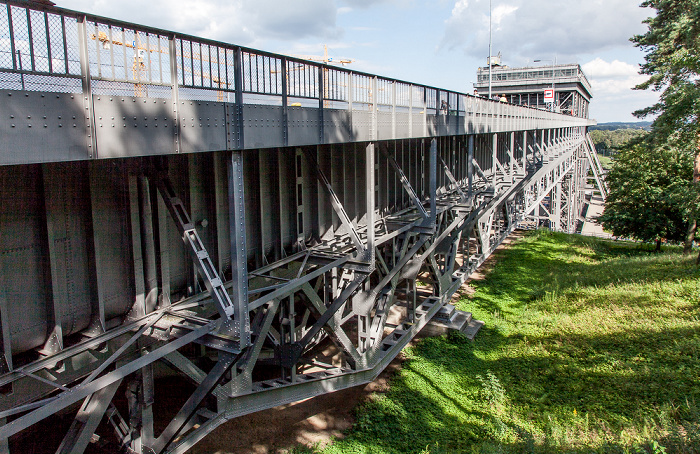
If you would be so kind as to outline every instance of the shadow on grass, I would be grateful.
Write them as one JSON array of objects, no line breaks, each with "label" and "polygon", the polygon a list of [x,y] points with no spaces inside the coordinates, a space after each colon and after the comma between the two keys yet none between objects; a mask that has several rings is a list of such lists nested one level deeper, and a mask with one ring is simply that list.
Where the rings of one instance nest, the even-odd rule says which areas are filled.
[{"label": "shadow on grass", "polygon": [[[515,316],[526,305],[536,309],[546,308],[547,294],[554,295],[568,292],[574,295],[586,289],[597,289],[615,285],[626,285],[674,282],[678,284],[691,284],[696,287],[700,276],[700,268],[694,265],[693,257],[683,257],[676,254],[648,252],[644,246],[606,242],[585,237],[566,235],[539,230],[512,246],[485,280],[473,284],[478,291],[472,300],[462,301],[461,308],[468,310],[478,309],[490,315],[497,311],[504,316]],[[636,300],[625,302],[630,304],[649,305],[655,301],[653,294],[646,297],[637,295]],[[582,308],[576,306],[556,308],[565,313],[574,313]]]},{"label": "shadow on grass", "polygon": [[[700,453],[700,328],[697,315],[700,274],[690,261],[675,255],[651,253],[638,247],[574,237],[539,233],[511,247],[484,281],[477,283],[476,297],[459,305],[489,319],[473,344],[456,336],[424,339],[408,352],[409,357],[387,394],[365,404],[358,411],[358,422],[345,440],[338,441],[328,452],[399,453],[510,452]],[[596,290],[611,286],[630,286],[640,282],[658,292],[678,292],[673,303],[655,316],[631,321],[613,312],[590,310],[612,303]],[[522,330],[518,318],[529,317],[536,321],[546,311],[583,313],[579,319],[593,325],[591,329],[570,332],[546,325],[534,335]],[[649,290],[615,296],[627,308],[655,309],[658,295]],[[553,294],[571,296],[588,291],[585,302],[567,307],[569,299],[547,296]],[[613,330],[595,329],[600,315],[617,320]]]}]

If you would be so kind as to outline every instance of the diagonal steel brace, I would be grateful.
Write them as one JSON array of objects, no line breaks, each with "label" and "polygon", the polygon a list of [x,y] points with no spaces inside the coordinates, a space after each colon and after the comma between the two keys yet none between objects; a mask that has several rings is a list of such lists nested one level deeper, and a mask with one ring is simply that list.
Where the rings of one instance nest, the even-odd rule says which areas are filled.
[{"label": "diagonal steel brace", "polygon": [[202,278],[209,293],[216,305],[218,311],[223,319],[233,318],[234,312],[234,306],[215,267],[198,234],[182,202],[176,195],[168,176],[163,172],[155,172],[152,176],[166,206],[192,257],[198,272]]},{"label": "diagonal steel brace", "polygon": [[451,182],[459,193],[462,201],[467,201],[467,197],[466,195],[462,190],[459,184],[443,159],[440,155],[440,159],[443,165],[445,172],[446,175]]},{"label": "diagonal steel brace", "polygon": [[383,154],[399,176],[401,182],[404,188],[412,200],[414,204],[418,209],[423,218],[427,219],[429,215],[412,187],[409,181],[398,164],[392,156],[382,147],[380,149]]},{"label": "diagonal steel brace", "polygon": [[352,223],[343,206],[325,175],[322,171],[310,150],[304,148],[304,151],[308,158],[312,163],[318,178],[330,194],[332,206],[339,218],[341,222],[347,229],[351,239],[361,254],[366,251],[366,246],[362,241],[357,230]]}]

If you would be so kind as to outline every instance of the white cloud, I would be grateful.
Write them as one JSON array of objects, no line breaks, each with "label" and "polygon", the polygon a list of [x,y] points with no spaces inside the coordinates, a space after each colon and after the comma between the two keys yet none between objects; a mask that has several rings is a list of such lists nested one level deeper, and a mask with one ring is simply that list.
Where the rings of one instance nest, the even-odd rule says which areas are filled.
[{"label": "white cloud", "polygon": [[629,77],[639,75],[639,66],[617,60],[613,60],[612,62],[608,62],[598,57],[593,60],[582,65],[582,68],[587,75],[594,78],[601,77]]},{"label": "white cloud", "polygon": [[248,46],[256,45],[269,39],[302,39],[308,37],[319,37],[325,39],[336,39],[343,33],[336,25],[338,10],[335,0],[307,0],[300,2],[285,0],[153,0],[144,5],[142,0],[122,0],[118,1],[98,0],[62,0],[59,6],[146,25]]},{"label": "white cloud", "polygon": [[[493,52],[502,51],[507,61],[516,62],[556,55],[560,61],[573,60],[578,55],[600,52],[620,46],[629,46],[629,38],[636,33],[642,33],[645,29],[641,22],[649,13],[648,9],[639,8],[636,3],[629,0],[560,0],[556,2],[544,0],[493,0]],[[462,50],[468,55],[482,57],[488,52],[488,25],[489,3],[485,0],[456,0],[449,18],[445,22],[445,29],[441,44],[441,48]]]},{"label": "white cloud", "polygon": [[618,60],[610,62],[604,60],[599,57],[582,65],[584,72],[588,77],[591,83],[595,96],[618,95],[622,93],[631,91],[633,87],[641,83],[646,80],[646,76],[638,74],[639,66]]},{"label": "white cloud", "polygon": [[500,30],[500,25],[506,17],[517,11],[519,7],[512,5],[499,5],[493,10],[492,15],[492,19],[493,25],[497,27],[497,30]]}]

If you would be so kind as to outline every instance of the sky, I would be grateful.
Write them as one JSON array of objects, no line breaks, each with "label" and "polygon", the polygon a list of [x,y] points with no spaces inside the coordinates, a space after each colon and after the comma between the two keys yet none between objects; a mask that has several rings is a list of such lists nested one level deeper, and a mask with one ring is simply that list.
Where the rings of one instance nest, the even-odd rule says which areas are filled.
[{"label": "sky", "polygon": [[[489,0],[149,0],[55,0],[57,6],[287,55],[323,55],[323,44],[328,46],[330,56],[355,60],[348,68],[380,75],[472,94],[478,66],[485,66],[488,53],[489,19]],[[503,64],[513,67],[536,65],[535,59],[581,64],[594,90],[589,115],[600,122],[637,121],[631,112],[652,105],[658,98],[656,92],[631,90],[646,78],[637,72],[645,54],[631,44],[629,38],[648,29],[642,22],[653,10],[638,7],[641,0],[491,0],[493,55],[501,53]]]}]

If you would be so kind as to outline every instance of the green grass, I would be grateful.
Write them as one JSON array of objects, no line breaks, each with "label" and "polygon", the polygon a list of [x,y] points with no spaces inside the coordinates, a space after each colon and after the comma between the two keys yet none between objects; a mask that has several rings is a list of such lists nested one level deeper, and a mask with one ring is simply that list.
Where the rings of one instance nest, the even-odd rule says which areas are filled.
[{"label": "green grass", "polygon": [[[345,437],[324,448],[323,453],[487,453],[594,452],[645,453],[700,452],[700,272],[690,257],[683,257],[677,249],[655,254],[638,246],[540,231],[529,235],[506,250],[492,272],[482,281],[474,284],[477,293],[457,305],[487,323],[473,343],[457,335],[425,339],[406,351],[408,358],[385,394],[375,395],[357,409],[357,422]],[[313,452],[302,447],[295,452]]]},{"label": "green grass", "polygon": [[599,160],[601,165],[604,170],[610,170],[612,166],[613,162],[612,158],[605,156],[602,155],[598,155]]}]

